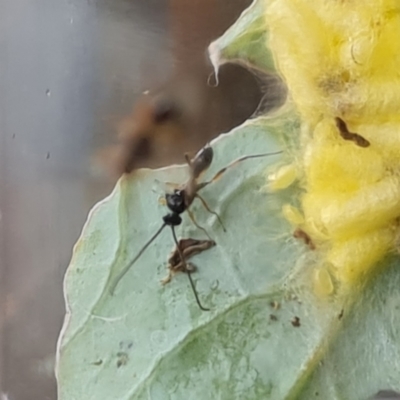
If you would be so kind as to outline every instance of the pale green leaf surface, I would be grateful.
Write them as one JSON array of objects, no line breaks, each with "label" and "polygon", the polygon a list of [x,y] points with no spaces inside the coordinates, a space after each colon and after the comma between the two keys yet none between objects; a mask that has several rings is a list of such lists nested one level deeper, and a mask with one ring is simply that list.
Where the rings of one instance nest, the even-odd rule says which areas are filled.
[{"label": "pale green leaf surface", "polygon": [[330,347],[321,358],[319,365],[301,393],[297,398],[301,399],[356,400],[365,400],[380,390],[385,389],[400,390],[400,280],[398,256],[392,256],[382,263],[383,273],[379,273],[361,293],[350,294],[356,299],[353,305],[344,309],[344,315],[338,335],[331,342]]},{"label": "pale green leaf surface", "polygon": [[[127,274],[111,297],[109,287],[113,279],[157,228],[167,210],[157,202],[157,195],[152,190],[155,179],[183,181],[185,169],[180,167],[151,172],[146,170],[129,179],[122,179],[112,195],[93,210],[78,242],[65,281],[65,294],[70,313],[59,345],[58,379],[60,399],[130,399],[239,398],[257,398],[268,394],[281,395],[288,393],[307,370],[306,365],[313,362],[329,320],[323,314],[317,321],[315,302],[292,276],[303,246],[291,239],[289,228],[279,215],[279,208],[286,194],[274,195],[263,190],[265,182],[264,173],[269,164],[279,162],[279,155],[274,157],[248,161],[236,167],[202,193],[211,207],[218,211],[226,224],[227,232],[223,232],[214,216],[208,214],[197,204],[193,208],[199,222],[206,226],[217,242],[217,246],[193,259],[200,269],[195,276],[198,289],[204,303],[213,309],[209,313],[198,310],[185,275],[179,274],[164,288],[159,281],[165,274],[166,258],[173,245],[170,233],[166,230]],[[240,155],[275,150],[280,147],[275,137],[292,122],[286,118],[281,124],[264,119],[250,122],[215,143],[215,164],[211,167],[210,175]],[[189,237],[203,236],[186,218],[178,236]],[[301,327],[294,327],[290,321],[296,316],[300,318]],[[282,305],[278,311],[271,308],[270,301],[277,301]],[[270,314],[277,316],[277,322],[271,319]]]},{"label": "pale green leaf surface", "polygon": [[[265,181],[264,173],[269,165],[284,162],[276,157],[249,161],[236,167],[202,193],[209,204],[221,214],[228,231],[224,234],[216,220],[196,204],[193,209],[200,223],[208,229],[219,245],[193,259],[199,269],[195,279],[203,302],[213,309],[209,313],[198,310],[185,275],[177,275],[169,285],[162,286],[159,281],[165,274],[166,258],[173,246],[171,235],[167,230],[131,269],[111,296],[108,288],[113,279],[157,228],[166,211],[153,191],[155,179],[181,181],[185,178],[185,167],[177,167],[155,171],[142,171],[135,177],[121,180],[112,195],[93,210],[78,242],[65,281],[65,292],[70,313],[59,345],[58,379],[60,400],[85,399],[284,399],[289,398],[362,399],[384,387],[398,388],[400,331],[396,326],[396,310],[400,307],[399,278],[394,265],[361,295],[353,310],[335,300],[324,302],[314,297],[307,272],[312,263],[312,252],[303,251],[305,246],[291,238],[291,230],[278,213],[282,204],[293,192],[271,194],[262,189]],[[296,129],[296,119],[284,114],[279,119],[255,119],[214,143],[215,161],[209,175],[240,155],[276,150],[280,146],[277,137],[285,137],[288,129]],[[203,237],[186,217],[178,235],[183,237]],[[291,322],[295,316],[300,319],[300,327],[294,327]],[[272,300],[280,304],[278,311],[271,307]],[[341,321],[338,316],[344,306],[345,315]]]}]

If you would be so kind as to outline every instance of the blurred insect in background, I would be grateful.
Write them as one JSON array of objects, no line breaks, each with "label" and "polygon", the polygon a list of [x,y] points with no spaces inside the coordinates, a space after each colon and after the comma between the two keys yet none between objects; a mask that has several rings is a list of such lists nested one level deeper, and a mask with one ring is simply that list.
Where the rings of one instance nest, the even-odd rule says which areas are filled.
[{"label": "blurred insect in background", "polygon": [[[182,133],[184,127],[181,121],[181,110],[179,105],[171,99],[165,96],[158,96],[138,103],[133,111],[132,115],[124,120],[121,124],[118,136],[118,148],[115,148],[114,160],[114,164],[117,174],[129,173],[140,165],[141,162],[149,158],[157,149],[166,144],[176,142]],[[166,142],[155,144],[156,140]]]},{"label": "blurred insect in background", "polygon": [[210,180],[202,182],[197,181],[209,168],[213,160],[213,149],[208,145],[203,148],[191,159],[187,153],[184,155],[189,168],[189,178],[185,183],[181,184],[165,183],[172,191],[165,193],[165,202],[170,212],[163,217],[163,223],[153,236],[148,241],[134,258],[120,273],[110,288],[112,294],[119,282],[133,265],[163,230],[168,225],[171,229],[173,239],[182,264],[182,268],[187,274],[198,305],[204,312],[210,309],[203,307],[200,301],[193,281],[191,276],[191,272],[186,263],[184,252],[179,245],[174,227],[181,225],[182,221],[181,213],[187,212],[189,217],[196,227],[203,231],[212,242],[212,239],[204,228],[198,224],[193,215],[189,209],[195,199],[199,199],[206,210],[210,213],[216,216],[224,231],[226,231],[221,219],[218,214],[210,209],[203,197],[200,196],[198,192],[211,183],[219,179],[227,170],[248,159],[263,157],[280,154],[282,151],[244,156],[237,159],[232,162],[227,166],[218,171]]},{"label": "blurred insect in background", "polygon": [[[206,83],[209,72],[189,71],[177,71],[162,84],[157,83],[157,74],[150,80],[152,89],[138,98],[131,112],[118,123],[116,129],[117,133],[114,144],[98,152],[95,158],[96,164],[114,178],[118,178],[124,173],[130,173],[139,167],[156,168],[180,162],[183,153],[200,149],[222,132],[227,132],[247,119],[264,113],[282,103],[284,96],[283,85],[272,76],[246,71],[242,67],[223,66],[218,87],[209,87]],[[148,76],[148,70],[142,74]]]},{"label": "blurred insect in background", "polygon": [[204,103],[200,82],[191,76],[180,76],[178,82],[176,78],[172,79],[158,89],[142,95],[135,104],[131,113],[124,118],[118,123],[116,143],[103,149],[97,153],[95,160],[112,178],[117,178],[126,173],[130,173],[136,169],[144,167],[156,168],[180,161],[184,152],[196,150],[202,147],[216,135],[204,132],[200,134],[198,130],[193,130],[194,125],[198,126],[200,113]]}]

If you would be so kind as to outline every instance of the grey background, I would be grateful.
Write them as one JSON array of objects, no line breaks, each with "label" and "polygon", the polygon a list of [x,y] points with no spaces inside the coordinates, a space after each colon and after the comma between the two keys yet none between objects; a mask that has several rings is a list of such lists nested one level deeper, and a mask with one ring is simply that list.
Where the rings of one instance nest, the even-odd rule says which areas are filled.
[{"label": "grey background", "polygon": [[222,69],[219,88],[210,88],[206,83],[211,68],[206,59],[206,46],[235,21],[251,0],[0,0],[0,277],[0,389],[11,400],[56,399],[56,388],[53,373],[55,346],[64,315],[62,280],[71,256],[72,246],[77,239],[90,207],[112,190],[114,184],[91,173],[91,157],[98,147],[110,141],[115,130],[115,121],[129,113],[138,95],[153,84],[164,80],[177,69],[190,72],[204,86],[205,102],[199,113],[205,124],[198,128],[213,134],[226,131],[248,118],[255,109],[261,97],[256,81],[248,72],[236,66],[227,66]]}]

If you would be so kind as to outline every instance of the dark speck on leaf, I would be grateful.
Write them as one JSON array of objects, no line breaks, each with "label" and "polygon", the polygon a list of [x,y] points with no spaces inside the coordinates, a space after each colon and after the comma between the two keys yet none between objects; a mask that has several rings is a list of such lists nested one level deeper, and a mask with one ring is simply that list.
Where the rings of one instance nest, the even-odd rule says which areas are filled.
[{"label": "dark speck on leaf", "polygon": [[276,301],[272,301],[270,304],[270,305],[274,310],[278,310],[280,307],[280,303]]},{"label": "dark speck on leaf", "polygon": [[117,368],[121,368],[119,367],[124,366],[128,363],[129,358],[127,353],[123,352],[118,352],[117,355],[118,358],[117,363]]},{"label": "dark speck on leaf", "polygon": [[296,316],[291,320],[291,322],[294,328],[295,327],[299,327],[301,326],[300,322],[300,318]]}]

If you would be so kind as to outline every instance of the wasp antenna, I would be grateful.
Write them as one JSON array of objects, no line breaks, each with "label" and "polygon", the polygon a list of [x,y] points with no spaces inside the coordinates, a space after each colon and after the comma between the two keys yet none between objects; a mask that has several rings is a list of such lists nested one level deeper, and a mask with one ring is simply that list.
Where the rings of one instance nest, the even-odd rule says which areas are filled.
[{"label": "wasp antenna", "polygon": [[195,286],[193,280],[191,276],[191,272],[187,269],[186,262],[183,254],[179,246],[174,227],[175,226],[171,225],[171,228],[175,244],[182,262],[187,273],[191,287],[195,297],[197,303],[200,309],[204,311],[210,311],[210,309],[204,307],[201,303]]},{"label": "wasp antenna", "polygon": [[[219,222],[222,227],[224,232],[226,232],[227,231],[225,227],[219,214],[214,211],[210,209],[207,203],[204,199],[205,198],[201,197],[197,192],[195,196],[195,197],[199,199],[206,210],[210,213],[216,216]],[[207,236],[209,236],[208,233]],[[188,211],[189,213],[189,210]]]},{"label": "wasp antenna", "polygon": [[160,234],[167,224],[165,223],[164,223],[142,248],[132,261],[125,266],[125,267],[116,278],[113,284],[111,285],[110,290],[111,295],[113,295],[116,288],[120,281],[134,264],[140,257],[150,245],[158,236]]},{"label": "wasp antenna", "polygon": [[275,152],[265,153],[250,155],[244,156],[237,159],[233,161],[225,167],[218,171],[211,180],[201,183],[198,186],[198,190],[200,190],[211,183],[214,182],[220,178],[226,171],[240,163],[248,159],[277,155],[283,153],[283,151],[279,151]]},{"label": "wasp antenna", "polygon": [[189,216],[189,217],[194,225],[199,229],[203,231],[210,241],[212,241],[212,239],[206,230],[206,229],[199,225],[196,220],[193,214],[190,209],[188,209],[186,210]]}]

